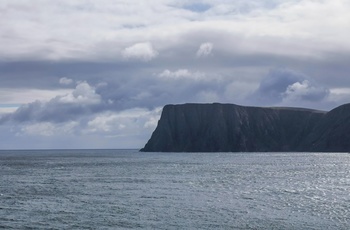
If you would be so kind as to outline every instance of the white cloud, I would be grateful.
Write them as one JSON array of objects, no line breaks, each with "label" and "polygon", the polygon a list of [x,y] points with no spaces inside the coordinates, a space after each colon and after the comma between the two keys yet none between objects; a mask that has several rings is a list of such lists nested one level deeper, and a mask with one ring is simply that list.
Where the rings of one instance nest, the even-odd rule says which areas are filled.
[{"label": "white cloud", "polygon": [[199,79],[205,77],[205,74],[197,71],[198,72],[192,72],[187,69],[180,69],[175,71],[171,71],[167,69],[157,75],[161,78],[178,79],[190,78],[191,79]]},{"label": "white cloud", "polygon": [[350,89],[349,87],[345,88],[344,87],[342,88],[336,88],[330,89],[329,100],[330,101],[334,103],[335,105],[340,104],[344,104],[349,103],[350,99]]},{"label": "white cloud", "polygon": [[69,85],[73,83],[74,81],[73,80],[66,77],[62,77],[64,78],[60,78],[59,83],[63,85]]},{"label": "white cloud", "polygon": [[3,104],[1,105],[0,103],[0,116],[1,118],[1,114],[10,114],[16,111],[20,105],[5,105],[7,104],[3,105]]},{"label": "white cloud", "polygon": [[133,135],[142,133],[151,131],[155,128],[157,120],[159,120],[161,109],[157,108],[151,111],[146,109],[138,108],[126,110],[119,112],[106,112],[99,114],[92,119],[87,124],[86,128],[84,129],[84,133],[89,134],[98,133],[109,136],[113,135],[117,136],[126,135]]},{"label": "white cloud", "polygon": [[254,102],[258,105],[271,106],[289,106],[306,107],[322,109],[328,108],[332,106],[329,100],[330,89],[321,85],[312,78],[299,72],[288,69],[272,69],[261,81],[259,86],[252,94],[248,96],[250,102]]},{"label": "white cloud", "polygon": [[311,84],[308,80],[305,80],[301,82],[296,82],[288,86],[285,93],[283,95],[284,99],[283,97],[284,102],[289,101],[304,101],[302,100],[309,101],[320,101],[324,99],[329,94],[329,90],[326,89],[322,87],[315,87],[317,86]]},{"label": "white cloud", "polygon": [[[148,2],[103,0],[103,3],[91,1],[72,1],[68,0],[54,1],[41,1],[37,4],[19,0],[13,0],[9,3],[2,1],[0,5],[1,16],[0,47],[1,58],[9,60],[26,59],[68,59],[92,59],[97,60],[106,59],[115,60],[120,52],[125,53],[126,58],[137,58],[143,60],[151,60],[158,54],[150,44],[156,44],[164,49],[176,49],[192,38],[189,34],[205,31],[205,37],[215,44],[215,51],[219,52],[218,46],[225,47],[229,50],[237,44],[236,49],[265,52],[275,52],[286,55],[291,54],[310,54],[317,53],[315,57],[324,51],[345,50],[350,50],[349,34],[350,6],[348,0],[324,1],[292,0],[287,1],[277,0],[228,1],[223,0],[195,2],[189,1],[185,3],[177,1],[159,0]],[[205,43],[198,55],[206,55],[210,53],[212,48],[212,43]],[[187,6],[193,6],[194,12],[183,9]],[[125,44],[135,43],[136,47],[131,46],[125,49]],[[141,38],[149,43],[137,43]],[[225,33],[226,38],[214,34]],[[205,6],[205,12],[200,12],[202,6]],[[191,48],[197,48],[198,43]]]},{"label": "white cloud", "polygon": [[0,88],[0,104],[23,104],[33,102],[37,100],[42,101],[48,101],[58,96],[66,95],[72,92],[72,90],[70,89],[56,89],[52,90],[38,89],[23,88],[16,90],[9,88]]},{"label": "white cloud", "polygon": [[159,113],[158,111],[158,114],[149,116],[148,120],[145,122],[143,127],[147,129],[154,130],[156,127],[158,123],[159,117],[160,119]]},{"label": "white cloud", "polygon": [[[6,142],[4,138],[0,139],[0,146],[11,148],[39,148],[80,148],[84,147],[95,148],[141,148],[154,130],[159,119],[162,109],[159,107],[152,110],[141,108],[130,109],[117,112],[109,111],[98,113],[92,116],[85,116],[84,119],[78,119],[75,121],[54,122],[46,121],[37,122],[32,120],[21,125],[14,123],[3,124],[0,128],[2,130],[6,130]],[[15,140],[20,140],[21,145],[19,147]]]},{"label": "white cloud", "polygon": [[213,47],[213,44],[208,42],[206,43],[202,43],[199,48],[196,54],[197,57],[206,57],[210,55],[212,51]]},{"label": "white cloud", "polygon": [[100,131],[101,132],[109,132],[113,130],[121,130],[126,127],[125,126],[124,124],[119,124],[117,125],[118,120],[118,116],[116,114],[112,114],[106,113],[108,114],[104,114],[96,116],[94,119],[88,122],[88,128],[87,132],[91,133]]},{"label": "white cloud", "polygon": [[76,88],[70,93],[64,96],[61,96],[57,98],[59,102],[64,103],[70,103],[89,104],[97,104],[101,102],[101,96],[97,94],[96,95],[95,89],[86,82],[85,81],[77,84]]},{"label": "white cloud", "polygon": [[155,58],[158,54],[158,53],[153,47],[151,43],[147,42],[145,43],[138,43],[131,46],[123,50],[122,54],[125,59],[137,59],[143,61],[149,61]]}]

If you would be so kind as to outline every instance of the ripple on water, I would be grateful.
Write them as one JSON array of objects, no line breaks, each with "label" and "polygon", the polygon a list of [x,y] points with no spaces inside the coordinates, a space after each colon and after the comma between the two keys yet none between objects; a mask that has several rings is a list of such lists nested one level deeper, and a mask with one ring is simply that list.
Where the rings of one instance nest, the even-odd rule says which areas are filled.
[{"label": "ripple on water", "polygon": [[169,229],[319,229],[349,229],[350,200],[348,194],[350,182],[349,169],[349,158],[348,154],[264,153],[237,154],[229,153],[214,154],[202,153],[140,153],[136,151],[108,150],[80,152],[41,151],[28,153],[0,154],[0,228],[11,229],[25,228],[42,229],[96,229],[134,228]]}]

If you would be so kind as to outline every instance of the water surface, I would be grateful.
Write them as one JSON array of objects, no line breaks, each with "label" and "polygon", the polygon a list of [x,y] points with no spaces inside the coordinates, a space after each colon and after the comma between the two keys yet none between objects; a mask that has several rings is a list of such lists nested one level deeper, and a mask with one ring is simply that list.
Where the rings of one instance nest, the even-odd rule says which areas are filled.
[{"label": "water surface", "polygon": [[0,154],[0,228],[11,229],[104,229],[207,229],[350,229],[350,198],[349,194],[350,182],[350,154],[342,153],[140,153],[136,150],[56,150],[8,151],[2,150]]}]

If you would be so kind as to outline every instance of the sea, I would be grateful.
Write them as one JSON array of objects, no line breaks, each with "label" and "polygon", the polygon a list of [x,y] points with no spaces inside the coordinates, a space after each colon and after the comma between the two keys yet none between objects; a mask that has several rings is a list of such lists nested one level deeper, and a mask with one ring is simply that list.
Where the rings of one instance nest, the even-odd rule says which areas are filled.
[{"label": "sea", "polygon": [[137,150],[1,150],[0,155],[0,229],[350,229],[350,154],[346,153],[168,153],[144,153]]}]

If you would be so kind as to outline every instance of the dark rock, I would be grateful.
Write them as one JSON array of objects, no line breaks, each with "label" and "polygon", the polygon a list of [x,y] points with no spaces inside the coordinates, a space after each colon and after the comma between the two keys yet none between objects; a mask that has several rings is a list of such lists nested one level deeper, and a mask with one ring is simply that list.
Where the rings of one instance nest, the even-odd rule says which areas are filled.
[{"label": "dark rock", "polygon": [[157,127],[149,141],[141,151],[182,152],[267,152],[291,151],[346,152],[350,151],[350,104],[341,106],[329,112],[298,108],[274,108],[248,107],[231,104],[216,104],[196,104],[168,105],[163,108],[163,111]]},{"label": "dark rock", "polygon": [[350,104],[346,104],[336,108],[325,114],[325,115],[315,126],[312,133],[305,138],[304,144],[303,148],[310,151],[321,152],[350,152]]}]

